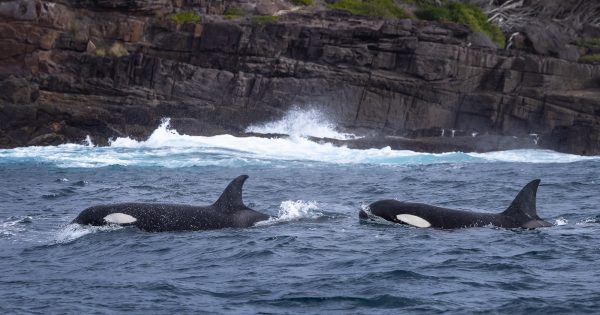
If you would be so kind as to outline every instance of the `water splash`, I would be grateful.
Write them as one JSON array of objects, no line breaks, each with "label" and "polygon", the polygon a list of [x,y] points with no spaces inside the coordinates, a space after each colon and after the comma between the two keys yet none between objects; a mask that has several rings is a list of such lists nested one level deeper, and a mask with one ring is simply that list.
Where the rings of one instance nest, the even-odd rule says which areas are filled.
[{"label": "water splash", "polygon": [[88,135],[87,135],[83,142],[83,145],[89,147],[93,147],[95,146],[90,136]]},{"label": "water splash", "polygon": [[297,200],[295,201],[289,200],[281,202],[277,217],[272,217],[267,220],[256,223],[256,226],[260,226],[292,221],[304,219],[315,219],[322,216],[323,214],[317,210],[320,210],[316,201],[309,201]]},{"label": "water splash", "polygon": [[357,138],[354,134],[342,133],[336,130],[335,124],[330,121],[325,114],[318,110],[313,108],[305,109],[301,109],[296,107],[291,110],[280,120],[259,125],[253,125],[247,128],[245,132],[250,132],[264,134],[285,134],[294,137],[306,137],[306,136],[344,140]]},{"label": "water splash", "polygon": [[568,220],[564,218],[560,217],[561,218],[556,219],[554,223],[554,225],[559,226],[567,225],[568,224]]},{"label": "water splash", "polygon": [[9,237],[25,231],[26,229],[24,225],[32,222],[33,218],[30,216],[21,216],[17,217],[11,217],[6,221],[0,223],[0,237]]},{"label": "water splash", "polygon": [[367,220],[360,220],[363,222],[367,222],[373,224],[393,225],[397,224],[387,220],[379,216],[373,215],[370,208],[368,204],[362,204],[360,208],[363,211],[367,214],[368,218]]},{"label": "water splash", "polygon": [[124,227],[116,225],[98,226],[85,226],[77,224],[68,224],[57,232],[54,237],[54,243],[59,244],[69,243],[82,237],[89,234],[100,232],[109,231],[113,231],[118,230]]},{"label": "water splash", "polygon": [[[600,157],[580,156],[560,153],[547,150],[516,150],[485,153],[470,153],[452,152],[436,154],[422,153],[406,150],[393,150],[389,147],[378,149],[352,149],[327,143],[318,143],[299,136],[287,138],[235,137],[231,135],[220,135],[208,137],[183,135],[170,128],[169,119],[165,119],[146,141],[139,141],[126,137],[111,140],[109,147],[95,147],[90,144],[67,144],[56,146],[34,147],[26,147],[11,149],[0,149],[0,164],[11,163],[42,163],[64,168],[93,168],[113,165],[132,166],[155,166],[172,168],[202,166],[238,167],[252,165],[273,165],[282,166],[315,163],[397,165],[414,165],[444,163],[475,163],[498,162],[533,163],[568,163],[591,160],[600,161]],[[318,136],[346,137],[342,134],[326,134],[333,131],[329,125],[316,124],[306,130],[321,130],[314,134]],[[290,127],[295,134],[303,134],[303,131],[293,131],[296,127]],[[300,120],[308,121],[313,113]],[[301,125],[296,122],[292,126]]]},{"label": "water splash", "polygon": [[588,224],[599,223],[600,221],[599,216],[597,216],[595,217],[587,218],[581,221],[582,222],[575,223],[578,225],[583,225]]},{"label": "water splash", "polygon": [[307,201],[299,200],[293,201],[289,200],[281,203],[280,208],[278,212],[278,219],[288,221],[304,218],[317,218],[323,214],[315,211],[319,209],[317,201]]}]

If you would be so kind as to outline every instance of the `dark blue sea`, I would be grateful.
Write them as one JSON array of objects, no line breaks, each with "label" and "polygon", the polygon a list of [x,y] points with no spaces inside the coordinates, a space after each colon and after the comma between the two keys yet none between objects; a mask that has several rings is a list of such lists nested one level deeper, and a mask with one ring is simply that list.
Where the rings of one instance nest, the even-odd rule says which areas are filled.
[{"label": "dark blue sea", "polygon": [[[307,141],[301,131],[306,128],[321,135],[346,137],[325,121],[307,119],[312,123],[281,121],[255,128],[292,134],[291,139],[236,138],[232,136],[196,137],[182,135],[162,124],[146,142],[116,138],[109,147],[95,147],[92,143],[0,150],[0,313],[72,314],[141,313],[164,314],[197,313],[355,314],[402,313],[419,314],[456,313],[506,314],[597,313],[600,309],[600,158],[576,156],[541,150],[504,151],[481,154],[461,153],[430,154],[386,149],[355,150]],[[231,179],[244,173],[250,176],[244,187],[244,200],[248,206],[273,218],[250,228],[207,231],[148,233],[132,227],[85,227],[68,223],[82,210],[92,205],[132,201],[204,205],[213,203]],[[556,226],[535,230],[509,230],[489,227],[454,230],[421,229],[386,223],[360,223],[357,212],[375,200],[392,198],[454,208],[495,213],[503,211],[526,183],[538,177],[542,180],[537,196],[538,214]]]}]

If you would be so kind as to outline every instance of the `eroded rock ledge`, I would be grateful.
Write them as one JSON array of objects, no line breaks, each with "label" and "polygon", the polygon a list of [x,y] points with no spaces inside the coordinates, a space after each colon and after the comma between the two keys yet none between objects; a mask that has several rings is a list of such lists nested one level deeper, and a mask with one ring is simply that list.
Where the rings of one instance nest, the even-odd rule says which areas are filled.
[{"label": "eroded rock ledge", "polygon": [[[246,19],[229,21],[217,18],[204,19],[202,23],[180,25],[156,15],[182,3],[170,0],[136,1],[105,0],[96,2],[21,0],[0,2],[0,147],[9,147],[79,142],[89,134],[95,143],[104,144],[109,137],[126,136],[143,139],[156,128],[162,117],[171,117],[173,126],[183,133],[209,135],[223,133],[240,134],[250,124],[278,119],[293,106],[319,108],[346,130],[370,136],[372,146],[388,143],[394,147],[435,151],[450,149],[485,151],[507,148],[538,147],[579,154],[600,154],[600,67],[512,50],[497,50],[464,26],[447,23],[363,18],[332,11],[295,12],[281,15],[277,24],[258,24]],[[109,48],[117,42],[129,53],[120,57],[94,53],[94,48]],[[448,135],[451,130],[467,136],[462,138],[465,143],[452,148]]]}]

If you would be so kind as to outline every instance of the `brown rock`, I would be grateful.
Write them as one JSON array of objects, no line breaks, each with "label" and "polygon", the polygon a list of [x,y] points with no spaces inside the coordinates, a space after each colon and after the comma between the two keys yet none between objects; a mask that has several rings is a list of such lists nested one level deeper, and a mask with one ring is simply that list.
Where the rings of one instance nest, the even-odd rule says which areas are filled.
[{"label": "brown rock", "polygon": [[14,76],[0,82],[0,98],[14,104],[22,104],[34,102],[38,96],[38,88],[37,84],[32,83],[28,80],[24,78],[15,78]]},{"label": "brown rock", "polygon": [[[320,109],[347,131],[380,136],[351,145],[366,147],[383,145],[432,151],[449,150],[470,150],[481,151],[532,146],[531,134],[539,134],[541,147],[581,154],[599,154],[600,107],[600,67],[572,62],[560,47],[541,39],[534,43],[524,36],[523,43],[530,52],[496,50],[485,38],[458,24],[404,20],[393,21],[353,16],[345,12],[285,13],[276,24],[256,24],[244,19],[230,21],[203,15],[203,23],[180,26],[171,20],[160,18],[172,5],[161,0],[145,1],[103,0],[99,2],[78,2],[79,8],[67,2],[51,5],[43,0],[31,20],[27,0],[24,15],[15,13],[13,1],[0,9],[0,14],[10,14],[0,25],[0,145],[52,144],[61,141],[79,142],[88,134],[99,144],[114,136],[147,137],[164,117],[171,117],[174,124],[191,134],[240,133],[249,124],[277,119],[294,106]],[[205,14],[221,14],[232,2],[201,2],[175,4]],[[288,7],[262,1],[235,1],[249,11],[258,10],[257,4],[265,5],[266,11]],[[118,42],[128,54],[111,54],[109,48]],[[93,53],[94,45],[107,51],[105,55]]]}]

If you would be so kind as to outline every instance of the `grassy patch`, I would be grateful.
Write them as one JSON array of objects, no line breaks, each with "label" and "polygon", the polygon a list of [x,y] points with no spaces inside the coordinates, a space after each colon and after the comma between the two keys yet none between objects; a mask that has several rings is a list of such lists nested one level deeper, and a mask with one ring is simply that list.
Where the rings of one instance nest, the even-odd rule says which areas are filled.
[{"label": "grassy patch", "polygon": [[393,19],[396,18],[406,18],[410,16],[404,10],[396,5],[393,0],[338,0],[333,3],[328,5],[329,8],[347,11],[353,14],[358,15],[374,16]]},{"label": "grassy patch", "polygon": [[200,16],[195,13],[196,12],[188,11],[182,11],[180,12],[171,14],[166,17],[169,19],[174,21],[179,25],[187,23],[196,23],[200,21]]},{"label": "grassy patch", "polygon": [[79,25],[77,21],[73,21],[73,22],[69,24],[68,29],[68,33],[74,38],[78,35],[79,31]]},{"label": "grassy patch", "polygon": [[223,14],[224,18],[228,20],[230,20],[238,17],[242,17],[246,15],[246,13],[242,8],[236,7],[228,7]]},{"label": "grassy patch", "polygon": [[121,43],[115,42],[109,49],[108,51],[111,56],[117,57],[121,57],[126,56],[129,54],[127,50]]},{"label": "grassy patch", "polygon": [[265,15],[257,15],[252,17],[252,22],[256,24],[275,24],[278,22],[278,18],[277,16]]},{"label": "grassy patch", "polygon": [[591,39],[579,40],[577,44],[580,46],[590,48],[600,48],[600,38],[593,38]]},{"label": "grassy patch", "polygon": [[401,2],[408,4],[413,4],[419,6],[419,7],[432,6],[446,5],[448,2],[447,0],[404,0]]},{"label": "grassy patch", "polygon": [[589,54],[591,55],[587,55],[581,56],[578,60],[579,62],[588,63],[600,63],[600,54]]},{"label": "grassy patch", "polygon": [[429,6],[422,9],[415,11],[415,14],[419,19],[431,21],[451,21],[450,10],[446,7]]},{"label": "grassy patch", "polygon": [[106,49],[102,48],[98,48],[93,52],[97,55],[95,56],[104,57],[107,55]]},{"label": "grassy patch", "polygon": [[296,5],[309,6],[314,4],[314,0],[291,0],[292,4]]},{"label": "grassy patch", "polygon": [[442,6],[427,6],[416,11],[415,14],[418,18],[426,20],[447,21],[464,24],[476,31],[482,32],[488,35],[498,46],[503,47],[505,46],[505,39],[504,35],[498,26],[489,22],[488,22],[486,14],[478,7],[462,3],[449,3]]},{"label": "grassy patch", "polygon": [[97,56],[102,57],[110,56],[119,58],[125,56],[129,55],[128,51],[122,44],[118,42],[114,42],[109,48],[99,47],[95,49],[93,53]]}]

